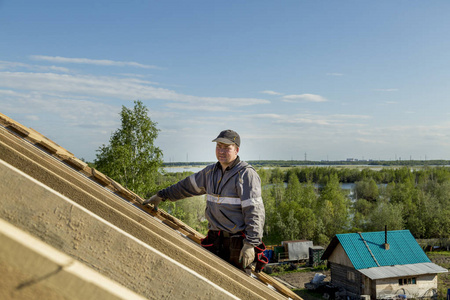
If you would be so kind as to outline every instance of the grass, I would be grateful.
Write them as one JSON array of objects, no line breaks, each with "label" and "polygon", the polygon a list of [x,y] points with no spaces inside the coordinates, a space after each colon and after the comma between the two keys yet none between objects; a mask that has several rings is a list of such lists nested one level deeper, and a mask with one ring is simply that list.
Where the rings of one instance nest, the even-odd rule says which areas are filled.
[{"label": "grass", "polygon": [[[435,263],[440,266],[447,269],[450,269],[450,251],[435,251],[433,252],[428,252],[426,253],[429,258]],[[442,274],[438,274],[438,300],[442,300],[446,299],[447,291],[447,290],[450,286],[450,273],[440,273]]]},{"label": "grass", "polygon": [[[304,265],[297,265],[295,269],[292,269],[292,264],[281,264],[276,266],[272,266],[273,270],[272,274],[267,275],[274,276],[278,276],[291,273],[306,272],[322,272],[327,270],[326,265],[320,265],[314,268],[308,267]],[[436,264],[446,269],[450,269],[450,251],[434,251],[432,252],[426,252],[427,256]],[[446,300],[447,290],[450,286],[450,273],[446,273],[438,274],[438,300]],[[315,300],[322,299],[322,295],[306,289],[295,289],[292,291],[301,297],[306,300]]]},{"label": "grass", "polygon": [[306,273],[309,272],[322,272],[326,270],[327,270],[326,265],[321,265],[314,267],[305,267],[305,265],[295,265],[295,269],[291,266],[294,264],[282,264],[278,265],[272,266],[272,273],[267,275],[274,276],[278,276],[286,274],[302,272]]},{"label": "grass", "polygon": [[320,293],[312,291],[305,289],[294,289],[293,292],[305,300],[323,300],[323,296],[322,293]]}]

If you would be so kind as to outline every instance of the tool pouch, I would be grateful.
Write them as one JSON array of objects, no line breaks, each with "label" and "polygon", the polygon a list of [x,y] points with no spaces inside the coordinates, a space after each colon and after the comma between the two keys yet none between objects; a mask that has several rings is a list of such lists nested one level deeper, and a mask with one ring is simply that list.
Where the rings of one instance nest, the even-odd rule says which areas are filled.
[{"label": "tool pouch", "polygon": [[267,263],[268,265],[268,259],[264,254],[265,249],[266,251],[266,247],[264,243],[262,243],[253,249],[255,249],[255,258],[254,262],[256,262],[255,271],[257,273],[261,272],[264,268]]},{"label": "tool pouch", "polygon": [[213,232],[209,231],[208,232],[207,236],[203,239],[201,241],[201,246],[213,253],[217,255],[219,254],[220,244],[220,236],[215,235]]}]

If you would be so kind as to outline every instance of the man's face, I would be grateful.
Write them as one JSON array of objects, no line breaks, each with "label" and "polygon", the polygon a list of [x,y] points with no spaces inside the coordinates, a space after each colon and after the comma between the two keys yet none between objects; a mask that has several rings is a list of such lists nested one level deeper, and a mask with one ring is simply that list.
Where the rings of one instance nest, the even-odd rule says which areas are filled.
[{"label": "man's face", "polygon": [[216,146],[216,156],[219,162],[223,165],[228,165],[232,163],[237,157],[239,149],[236,144],[226,144],[218,142]]}]

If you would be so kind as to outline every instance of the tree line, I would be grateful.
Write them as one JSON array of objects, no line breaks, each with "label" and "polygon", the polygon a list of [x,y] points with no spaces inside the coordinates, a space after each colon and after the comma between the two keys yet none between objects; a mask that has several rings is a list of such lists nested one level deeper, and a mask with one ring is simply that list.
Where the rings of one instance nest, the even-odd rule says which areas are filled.
[{"label": "tree line", "polygon": [[[450,160],[405,160],[397,159],[395,160],[343,160],[333,161],[323,160],[319,161],[301,160],[248,160],[247,162],[256,167],[284,167],[307,166],[379,166],[383,167],[394,166],[450,166]],[[163,166],[172,167],[189,165],[196,166],[203,166],[214,162],[165,162]]]},{"label": "tree line", "polygon": [[[266,240],[274,244],[282,240],[303,239],[312,240],[317,244],[325,245],[335,234],[348,232],[381,231],[386,224],[389,230],[409,229],[416,238],[450,238],[450,169],[445,167],[429,167],[416,170],[406,167],[373,170],[369,168],[359,169],[350,169],[303,167],[296,167],[283,170],[279,168],[271,169],[260,169],[259,173],[263,183],[263,198],[266,209],[266,226],[265,230]],[[355,183],[351,196],[341,188],[341,183]]]},{"label": "tree line", "polygon": [[[446,167],[427,166],[415,168],[410,166],[386,167],[376,170],[369,168],[354,168],[301,166],[285,168],[269,168],[260,162],[256,164],[263,188],[262,194],[266,212],[266,220],[263,239],[266,244],[278,244],[284,240],[308,239],[319,245],[326,245],[335,234],[349,232],[383,230],[386,224],[389,230],[409,229],[416,238],[450,238],[450,169]],[[159,190],[179,181],[192,173],[187,172],[179,173],[165,173],[163,167],[163,153],[154,143],[159,131],[156,124],[148,116],[148,110],[141,101],[136,101],[133,109],[123,107],[121,113],[121,127],[112,134],[108,145],[103,145],[98,149],[96,159],[89,164],[144,198],[150,197]],[[165,201],[161,207],[193,228],[205,234],[207,230],[207,222],[204,215],[206,201],[204,197],[196,197],[175,202]],[[351,196],[340,187],[342,183],[355,183]]]}]

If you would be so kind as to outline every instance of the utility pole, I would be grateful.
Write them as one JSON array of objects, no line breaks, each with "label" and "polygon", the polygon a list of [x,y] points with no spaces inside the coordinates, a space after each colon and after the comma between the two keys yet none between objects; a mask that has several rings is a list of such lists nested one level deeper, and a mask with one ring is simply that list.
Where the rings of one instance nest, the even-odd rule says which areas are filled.
[{"label": "utility pole", "polygon": [[307,160],[307,155],[306,151],[304,155],[305,159],[305,163]]}]

